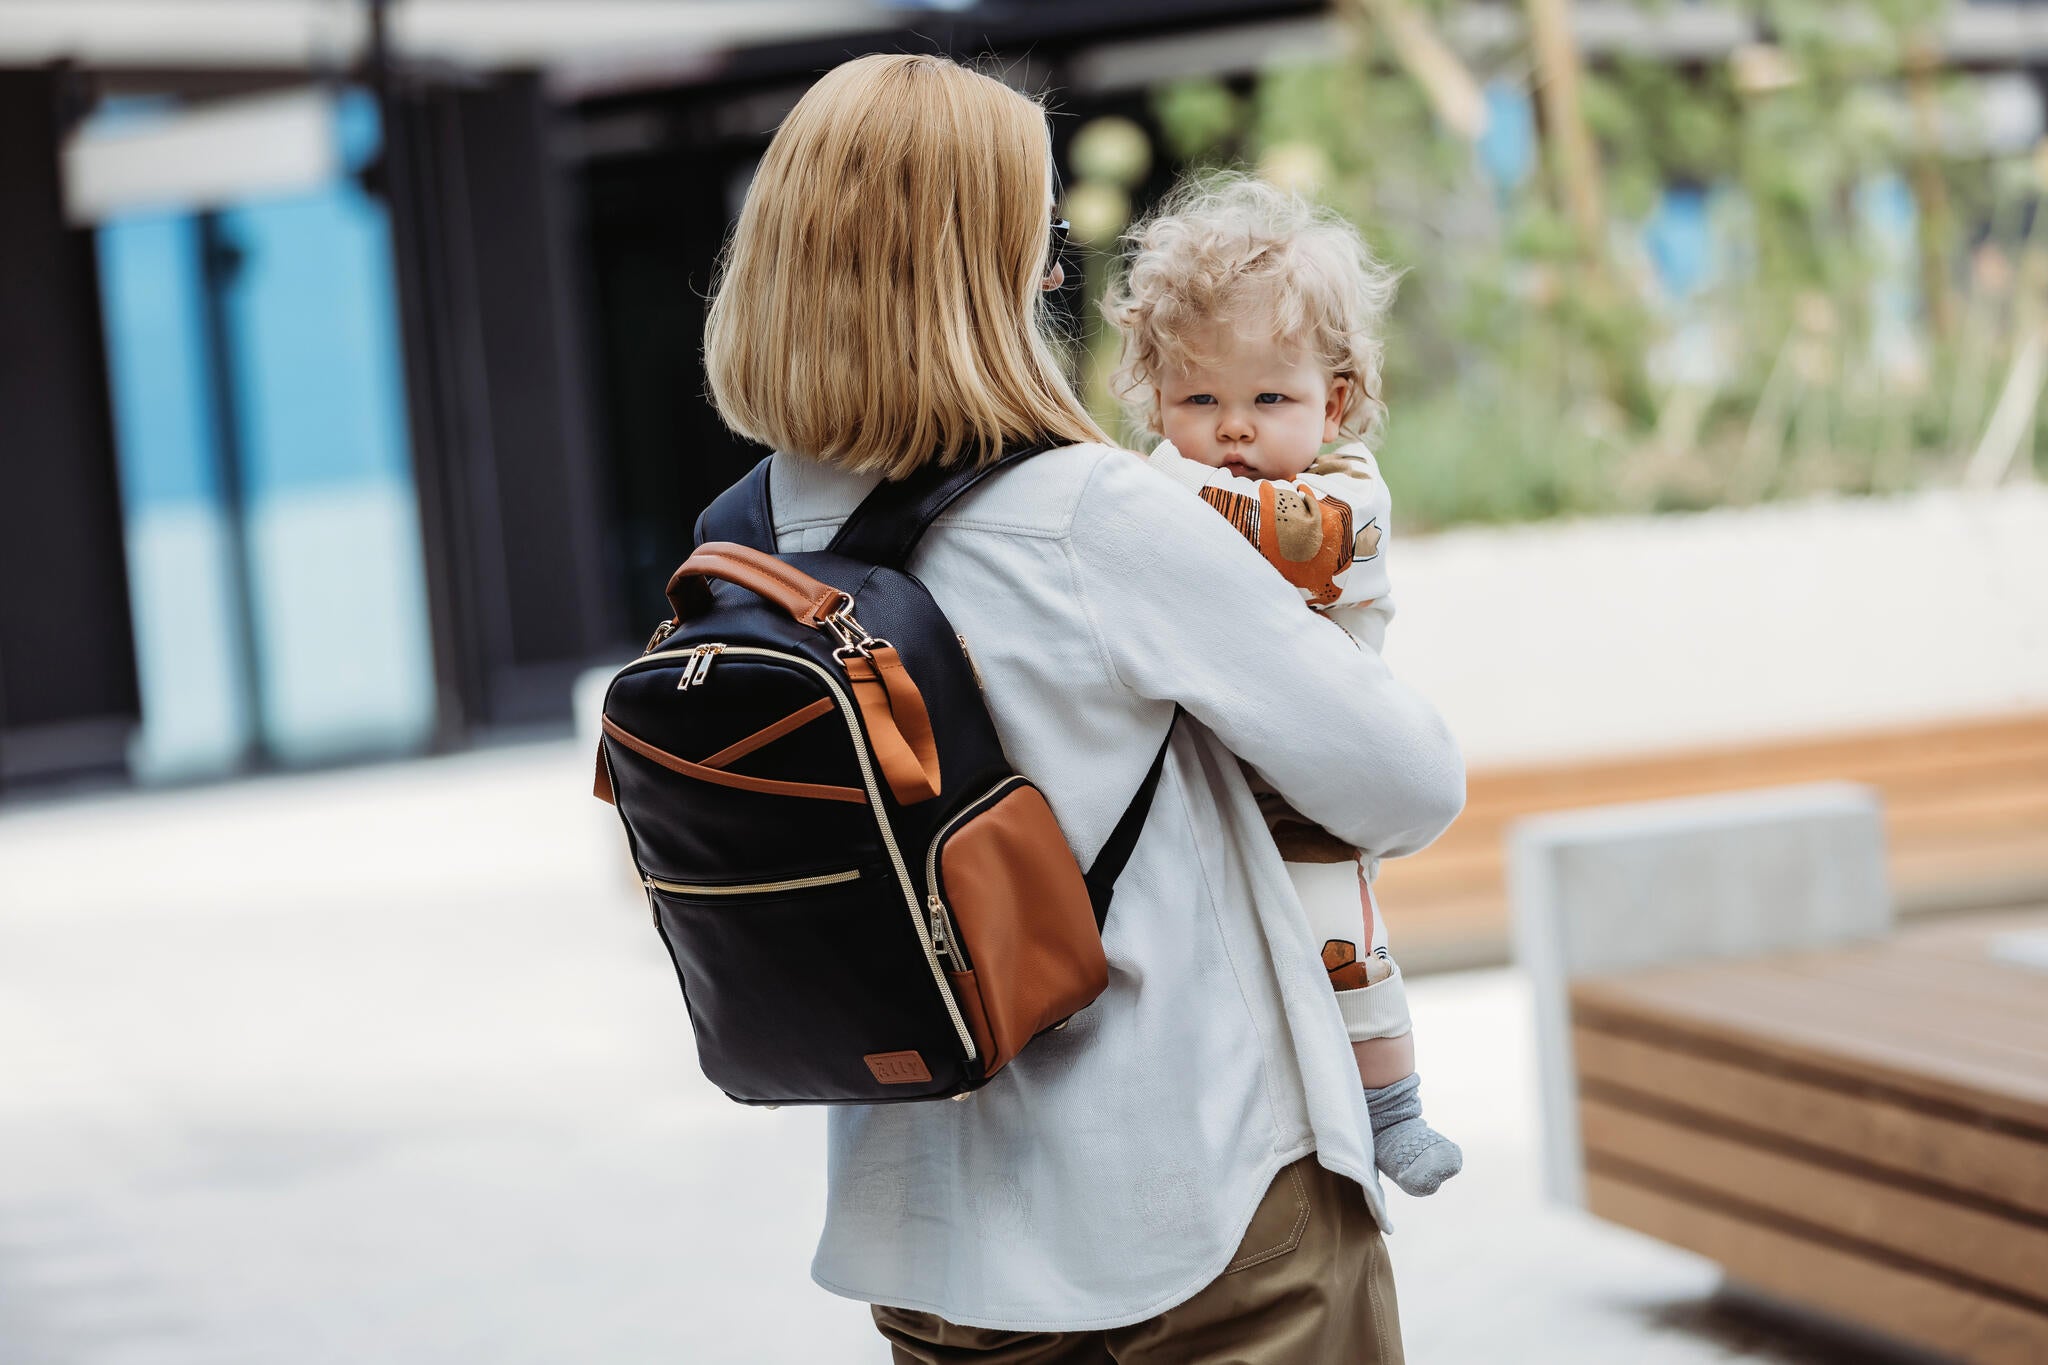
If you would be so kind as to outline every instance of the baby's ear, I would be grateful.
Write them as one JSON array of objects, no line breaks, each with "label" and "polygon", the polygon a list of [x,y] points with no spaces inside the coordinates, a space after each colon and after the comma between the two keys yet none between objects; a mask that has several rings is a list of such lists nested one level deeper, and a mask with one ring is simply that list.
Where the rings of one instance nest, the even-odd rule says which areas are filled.
[{"label": "baby's ear", "polygon": [[1349,376],[1336,376],[1330,382],[1325,408],[1325,422],[1322,437],[1323,444],[1336,443],[1341,437],[1341,423],[1352,381]]}]

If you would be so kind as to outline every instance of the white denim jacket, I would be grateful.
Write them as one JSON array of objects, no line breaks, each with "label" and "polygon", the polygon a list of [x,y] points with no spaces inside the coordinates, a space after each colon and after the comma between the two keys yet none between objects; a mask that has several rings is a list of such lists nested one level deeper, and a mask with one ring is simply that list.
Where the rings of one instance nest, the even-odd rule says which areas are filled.
[{"label": "white denim jacket", "polygon": [[[1360,1184],[1384,1226],[1367,1113],[1343,1023],[1296,898],[1234,754],[1248,760],[1297,810],[1358,847],[1383,856],[1415,852],[1440,833],[1462,808],[1460,753],[1434,708],[1392,678],[1383,662],[1301,608],[1301,599],[1215,511],[1123,450],[1081,445],[1035,457],[962,498],[929,532],[909,564],[971,647],[1008,757],[1045,795],[1085,867],[1140,783],[1177,702],[1187,709],[1144,833],[1118,887],[1105,932],[1109,988],[1065,1030],[1038,1040],[971,1100],[832,1109],[828,1115],[828,1211],[812,1274],[822,1287],[852,1298],[935,1312],[957,1323],[1015,1330],[1084,1330],[1137,1322],[1185,1301],[1224,1270],[1274,1174],[1305,1153]],[[875,480],[778,454],[770,485],[780,550],[819,550]],[[1319,697],[1315,725],[1275,698],[1297,689]]]}]

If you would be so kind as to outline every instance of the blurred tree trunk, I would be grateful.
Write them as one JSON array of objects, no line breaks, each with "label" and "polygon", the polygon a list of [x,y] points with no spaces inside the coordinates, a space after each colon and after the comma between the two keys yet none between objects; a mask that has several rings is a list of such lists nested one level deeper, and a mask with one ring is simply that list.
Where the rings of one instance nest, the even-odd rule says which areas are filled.
[{"label": "blurred tree trunk", "polygon": [[1597,271],[1604,257],[1605,225],[1599,165],[1596,150],[1581,108],[1582,67],[1572,27],[1571,0],[1526,0],[1539,83],[1545,133],[1564,208],[1576,232],[1583,260]]},{"label": "blurred tree trunk", "polygon": [[1918,236],[1923,289],[1929,321],[1938,339],[1948,341],[1955,332],[1955,309],[1946,266],[1951,217],[1947,192],[1939,162],[1938,96],[1936,78],[1940,57],[1930,41],[1922,36],[1908,43],[1906,61],[1906,78],[1915,127],[1912,178],[1919,211]]},{"label": "blurred tree trunk", "polygon": [[1426,95],[1436,116],[1455,134],[1467,142],[1475,141],[1486,131],[1487,111],[1484,96],[1476,79],[1421,12],[1405,0],[1355,0],[1366,21],[1378,28],[1385,36],[1398,61]]}]

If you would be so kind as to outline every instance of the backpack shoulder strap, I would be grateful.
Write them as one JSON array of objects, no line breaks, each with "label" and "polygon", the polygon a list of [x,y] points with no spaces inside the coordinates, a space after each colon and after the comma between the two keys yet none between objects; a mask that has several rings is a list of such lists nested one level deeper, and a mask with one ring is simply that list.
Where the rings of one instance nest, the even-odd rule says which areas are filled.
[{"label": "backpack shoulder strap", "polygon": [[762,459],[745,475],[716,498],[699,517],[695,526],[693,544],[699,546],[712,541],[733,542],[773,555],[776,545],[770,490],[770,466],[773,456]]},{"label": "backpack shoulder strap", "polygon": [[1084,876],[1099,931],[1104,926],[1116,883],[1133,853],[1152,806],[1166,757],[1183,711],[1177,705],[1165,736],[1140,787]]},{"label": "backpack shoulder strap", "polygon": [[980,467],[943,469],[932,465],[900,481],[880,483],[851,513],[829,546],[830,551],[859,561],[901,570],[926,530],[949,505],[990,476],[1054,447],[1052,442],[1039,441],[1005,453],[996,461]]},{"label": "backpack shoulder strap", "polygon": [[[1040,441],[1004,454],[1000,459],[979,468],[923,469],[903,480],[879,484],[849,516],[828,548],[834,553],[879,566],[902,569],[928,527],[958,498],[994,474],[1055,447],[1056,442]],[[1143,781],[1084,877],[1099,931],[1104,924],[1117,881],[1131,858],[1151,809],[1169,749],[1182,712],[1178,706]],[[762,506],[766,505],[765,474],[763,470]]]}]

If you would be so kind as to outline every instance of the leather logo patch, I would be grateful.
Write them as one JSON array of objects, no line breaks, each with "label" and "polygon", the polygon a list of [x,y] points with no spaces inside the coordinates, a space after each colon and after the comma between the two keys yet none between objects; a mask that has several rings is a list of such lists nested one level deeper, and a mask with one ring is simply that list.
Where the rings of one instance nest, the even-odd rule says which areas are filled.
[{"label": "leather logo patch", "polygon": [[864,1060],[878,1081],[884,1084],[900,1084],[929,1082],[932,1078],[919,1053],[913,1050],[865,1055]]}]

